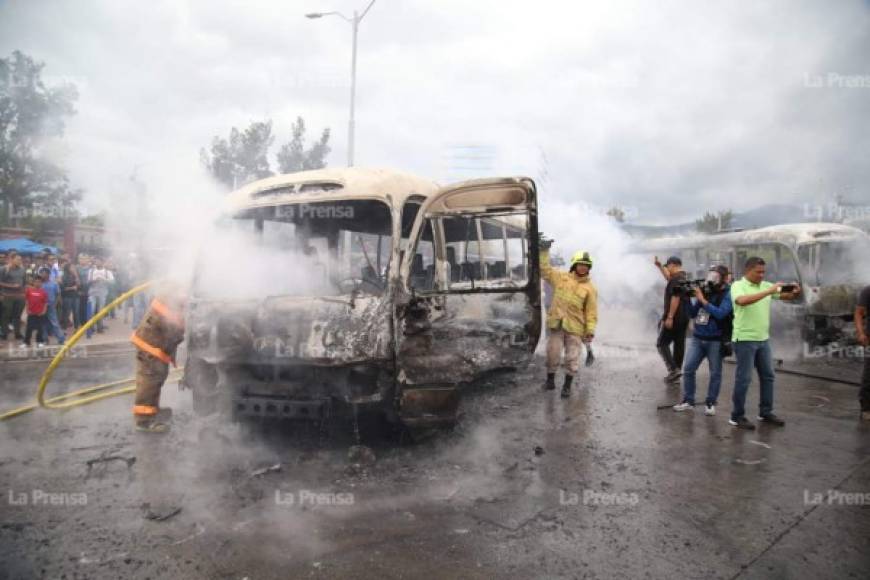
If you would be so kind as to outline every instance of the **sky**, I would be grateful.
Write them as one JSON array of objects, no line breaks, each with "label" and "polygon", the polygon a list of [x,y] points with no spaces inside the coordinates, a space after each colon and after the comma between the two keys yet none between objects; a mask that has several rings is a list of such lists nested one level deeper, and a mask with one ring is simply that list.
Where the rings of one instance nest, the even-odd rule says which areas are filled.
[{"label": "sky", "polygon": [[[618,205],[637,223],[670,223],[694,219],[705,211],[750,209],[767,203],[825,203],[838,195],[870,206],[870,3],[856,0],[709,2],[446,0],[377,0],[359,27],[356,165],[398,168],[443,182],[474,176],[524,174],[539,182],[541,206],[603,209]],[[98,212],[129,193],[129,176],[134,173],[150,188],[215,195],[199,163],[199,150],[217,136],[256,120],[273,119],[277,145],[288,139],[293,119],[303,116],[313,136],[328,126],[333,134],[330,166],[346,164],[350,83],[351,25],[338,17],[305,19],[306,12],[363,10],[368,0],[226,0],[129,2],[118,0],[0,0],[0,55],[19,49],[44,63],[47,83],[74,82],[81,93],[64,139],[48,149],[67,169],[74,185],[85,188],[85,209]]]}]

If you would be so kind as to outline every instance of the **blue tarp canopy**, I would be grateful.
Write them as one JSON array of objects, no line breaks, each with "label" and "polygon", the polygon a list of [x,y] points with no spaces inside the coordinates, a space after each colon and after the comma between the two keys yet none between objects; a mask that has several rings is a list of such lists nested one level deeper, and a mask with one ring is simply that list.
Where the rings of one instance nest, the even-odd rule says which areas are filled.
[{"label": "blue tarp canopy", "polygon": [[0,251],[5,252],[14,250],[23,255],[30,255],[44,252],[49,249],[55,256],[58,252],[57,248],[41,244],[25,238],[0,240]]}]

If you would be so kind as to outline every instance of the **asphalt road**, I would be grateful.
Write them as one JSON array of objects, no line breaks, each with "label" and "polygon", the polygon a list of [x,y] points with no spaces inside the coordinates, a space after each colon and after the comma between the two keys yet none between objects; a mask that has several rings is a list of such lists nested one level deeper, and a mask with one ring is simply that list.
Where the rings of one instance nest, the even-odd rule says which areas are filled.
[{"label": "asphalt road", "polygon": [[[414,446],[386,437],[374,422],[363,422],[361,436],[377,457],[371,464],[351,463],[347,449],[355,443],[351,424],[333,424],[326,433],[313,427],[248,429],[193,420],[188,393],[167,385],[164,396],[175,409],[174,430],[165,438],[132,433],[129,396],[62,413],[41,411],[0,424],[0,577],[5,578],[379,578],[868,578],[870,571],[870,426],[858,423],[856,387],[780,374],[777,384],[777,410],[788,422],[787,427],[740,432],[726,424],[734,367],[728,367],[717,417],[656,408],[679,397],[677,389],[663,385],[661,363],[649,353],[601,348],[594,368],[583,370],[570,399],[541,390],[541,362],[521,372],[490,377],[467,392],[458,428]],[[132,364],[124,357],[73,361],[61,370],[53,389],[129,376]],[[44,364],[4,363],[0,407],[5,409],[29,395]],[[750,390],[749,410],[757,407],[756,385]]]}]

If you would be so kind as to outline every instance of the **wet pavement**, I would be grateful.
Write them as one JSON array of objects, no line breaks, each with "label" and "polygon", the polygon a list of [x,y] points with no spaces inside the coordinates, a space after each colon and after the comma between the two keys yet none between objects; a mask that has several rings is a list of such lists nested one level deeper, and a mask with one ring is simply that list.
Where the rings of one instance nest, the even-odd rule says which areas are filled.
[{"label": "wet pavement", "polygon": [[[454,430],[413,446],[388,435],[375,420],[362,421],[361,437],[372,453],[347,454],[355,442],[351,425],[246,428],[193,419],[188,393],[167,385],[165,399],[175,409],[174,430],[165,438],[132,433],[128,396],[65,412],[40,411],[0,424],[0,577],[5,578],[484,578],[867,578],[870,571],[870,426],[857,422],[857,387],[788,375],[777,376],[777,411],[788,421],[787,427],[739,431],[727,425],[733,366],[727,366],[718,416],[704,417],[702,407],[682,415],[658,406],[678,400],[678,389],[661,383],[661,364],[650,352],[601,348],[592,369],[584,369],[569,400],[541,390],[541,362],[520,372],[493,376],[473,386],[463,401],[461,422]],[[130,376],[130,360],[106,357],[74,360],[60,370],[57,385],[70,386]],[[44,366],[20,361],[2,366],[3,410],[26,398]],[[758,391],[753,385],[747,408],[756,408]],[[699,389],[704,393],[707,375],[701,372]]]}]

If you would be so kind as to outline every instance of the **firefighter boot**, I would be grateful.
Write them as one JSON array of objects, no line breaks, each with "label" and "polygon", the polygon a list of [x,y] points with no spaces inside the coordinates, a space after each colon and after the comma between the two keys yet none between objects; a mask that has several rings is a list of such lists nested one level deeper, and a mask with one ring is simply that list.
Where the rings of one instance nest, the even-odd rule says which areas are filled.
[{"label": "firefighter boot", "polygon": [[573,380],[573,375],[566,375],[564,381],[561,392],[561,398],[565,398],[569,397],[571,389],[571,385]]},{"label": "firefighter boot", "polygon": [[161,408],[156,415],[148,416],[140,416],[136,418],[136,431],[148,433],[167,433],[170,429],[170,420],[172,416],[172,408]]},{"label": "firefighter boot", "polygon": [[545,390],[555,390],[556,386],[555,381],[555,373],[547,373],[547,378],[544,386]]}]

